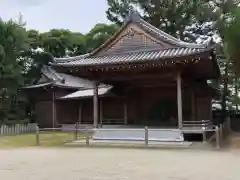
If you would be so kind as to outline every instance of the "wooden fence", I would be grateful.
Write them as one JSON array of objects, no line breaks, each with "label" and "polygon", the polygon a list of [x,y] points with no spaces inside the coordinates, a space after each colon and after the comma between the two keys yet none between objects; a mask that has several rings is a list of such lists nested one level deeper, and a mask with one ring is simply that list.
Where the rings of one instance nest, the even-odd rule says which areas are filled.
[{"label": "wooden fence", "polygon": [[35,123],[29,123],[27,124],[22,124],[8,125],[4,125],[0,126],[0,135],[16,135],[26,133],[32,132],[36,132],[36,128],[37,124]]}]

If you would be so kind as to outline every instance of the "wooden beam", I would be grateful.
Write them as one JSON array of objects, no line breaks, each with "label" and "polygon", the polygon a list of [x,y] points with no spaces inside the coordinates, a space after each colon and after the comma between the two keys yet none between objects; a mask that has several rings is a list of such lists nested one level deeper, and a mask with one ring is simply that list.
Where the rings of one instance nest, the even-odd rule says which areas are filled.
[{"label": "wooden beam", "polygon": [[210,118],[211,122],[213,119],[212,106],[212,99],[208,100],[210,101],[210,108],[209,106],[210,114]]},{"label": "wooden beam", "polygon": [[127,125],[128,123],[128,105],[125,99],[124,104],[124,124]]},{"label": "wooden beam", "polygon": [[55,96],[55,92],[53,89],[52,96],[52,128],[55,128],[56,123],[55,125],[56,117],[56,111]]},{"label": "wooden beam", "polygon": [[182,129],[183,125],[182,108],[182,86],[181,88],[182,84],[181,80],[181,76],[180,72],[177,76],[177,99],[178,115],[178,128],[181,129]]},{"label": "wooden beam", "polygon": [[93,95],[94,93],[93,98],[93,117],[94,121],[93,126],[94,128],[98,128],[98,115],[99,117],[98,111],[98,107],[99,109],[98,104],[98,83],[96,82],[94,82]]},{"label": "wooden beam", "polygon": [[102,81],[127,81],[144,80],[159,80],[170,79],[174,79],[176,77],[176,73],[135,73],[117,74],[107,73],[103,75],[101,75],[99,76],[99,80]]},{"label": "wooden beam", "polygon": [[100,125],[102,128],[103,120],[103,101],[104,100],[100,99]]},{"label": "wooden beam", "polygon": [[78,116],[78,120],[79,124],[82,124],[83,121],[82,116],[83,118],[82,113],[82,109],[83,105],[82,107],[82,102],[79,103]]},{"label": "wooden beam", "polygon": [[127,86],[140,87],[174,87],[176,86],[176,82],[172,82],[160,81],[131,81],[133,82],[129,82],[127,85]]},{"label": "wooden beam", "polygon": [[195,115],[196,115],[195,108],[195,94],[193,89],[192,88],[191,95],[191,102],[192,116],[192,121],[195,121],[196,120]]}]

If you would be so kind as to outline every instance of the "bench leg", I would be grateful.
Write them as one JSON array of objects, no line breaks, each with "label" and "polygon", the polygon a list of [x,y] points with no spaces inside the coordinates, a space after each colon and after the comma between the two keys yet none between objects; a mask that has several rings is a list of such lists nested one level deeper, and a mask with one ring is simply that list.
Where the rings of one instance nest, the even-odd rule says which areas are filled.
[{"label": "bench leg", "polygon": [[203,134],[203,143],[206,143],[207,139],[206,132],[203,132],[202,136]]}]

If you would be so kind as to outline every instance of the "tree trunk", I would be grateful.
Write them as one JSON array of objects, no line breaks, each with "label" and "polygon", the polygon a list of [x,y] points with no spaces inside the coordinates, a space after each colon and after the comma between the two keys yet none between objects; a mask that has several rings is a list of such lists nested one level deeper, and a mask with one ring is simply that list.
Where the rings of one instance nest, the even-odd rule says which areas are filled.
[{"label": "tree trunk", "polygon": [[224,80],[223,78],[224,82],[223,85],[224,85],[222,98],[221,107],[222,105],[222,110],[221,123],[223,122],[226,116],[227,110],[226,111],[227,103],[226,105],[228,90],[228,62],[225,66],[224,75]]},{"label": "tree trunk", "polygon": [[[236,75],[235,80],[235,94],[237,100],[238,97],[238,78]],[[238,113],[238,100],[236,103],[236,113]]]}]

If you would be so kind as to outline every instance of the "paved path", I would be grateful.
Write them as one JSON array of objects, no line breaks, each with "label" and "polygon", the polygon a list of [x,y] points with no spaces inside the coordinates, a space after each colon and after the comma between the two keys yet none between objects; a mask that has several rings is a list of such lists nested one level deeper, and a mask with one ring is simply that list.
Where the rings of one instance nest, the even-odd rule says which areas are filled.
[{"label": "paved path", "polygon": [[168,180],[240,180],[240,153],[228,152],[185,150],[164,150],[136,149],[94,148],[61,148],[57,149],[53,148],[46,149],[40,148],[31,148],[27,149],[0,150],[0,178],[8,180],[161,180],[159,179]]}]

